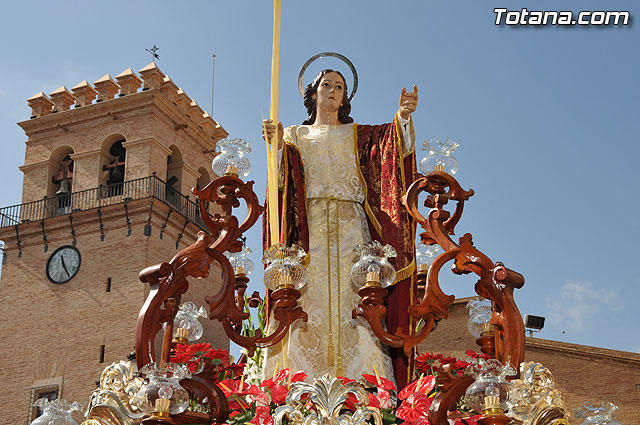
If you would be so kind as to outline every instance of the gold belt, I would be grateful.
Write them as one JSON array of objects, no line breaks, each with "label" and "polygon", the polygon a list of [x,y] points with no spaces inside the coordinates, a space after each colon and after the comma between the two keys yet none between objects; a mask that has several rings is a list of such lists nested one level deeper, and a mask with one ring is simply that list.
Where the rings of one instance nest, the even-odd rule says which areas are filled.
[{"label": "gold belt", "polygon": [[358,201],[354,200],[341,199],[334,197],[311,197],[307,198],[308,201],[323,200],[324,200],[328,202],[342,202],[353,203],[361,205],[362,203]]}]

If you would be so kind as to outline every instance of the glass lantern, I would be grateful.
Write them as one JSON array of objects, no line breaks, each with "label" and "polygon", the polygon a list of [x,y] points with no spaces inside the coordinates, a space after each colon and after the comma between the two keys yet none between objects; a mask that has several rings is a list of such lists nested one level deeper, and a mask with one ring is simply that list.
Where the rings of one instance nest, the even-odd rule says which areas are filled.
[{"label": "glass lantern", "polygon": [[490,319],[491,319],[492,312],[491,308],[492,304],[491,300],[479,297],[469,301],[466,306],[469,310],[469,317],[467,325],[469,333],[476,338],[480,338],[485,333],[491,331]]},{"label": "glass lantern", "polygon": [[396,252],[394,248],[388,244],[384,246],[379,242],[374,240],[365,244],[360,244],[354,249],[354,253],[359,255],[359,260],[352,266],[351,273],[352,281],[358,289],[365,285],[387,287],[393,284],[396,274],[395,270],[387,258],[396,257]]},{"label": "glass lantern", "polygon": [[484,411],[487,405],[485,398],[493,396],[495,401],[491,403],[492,407],[501,409],[505,411],[509,410],[513,403],[512,387],[511,383],[506,380],[506,377],[516,375],[515,369],[508,363],[504,365],[495,359],[484,360],[479,358],[479,365],[471,365],[467,368],[466,372],[475,378],[475,382],[468,387],[465,394],[465,402],[471,408],[479,412]]},{"label": "glass lantern", "polygon": [[48,400],[42,397],[33,404],[42,410],[42,414],[34,420],[32,421],[30,425],[78,425],[71,415],[73,411],[81,411],[81,405],[77,402],[70,403],[63,399]]},{"label": "glass lantern", "polygon": [[599,405],[594,405],[590,402],[585,402],[583,406],[574,410],[574,414],[577,419],[585,419],[579,425],[622,425],[621,423],[614,419],[616,413],[619,408],[611,403],[602,403]]},{"label": "glass lantern", "polygon": [[142,386],[136,397],[138,401],[138,407],[148,415],[165,417],[182,413],[189,406],[189,394],[184,388],[180,386],[179,381],[185,378],[190,378],[191,374],[184,366],[173,363],[167,363],[162,367],[157,366],[154,362],[144,366],[139,372],[148,378],[148,383]]},{"label": "glass lantern", "polygon": [[274,290],[285,287],[291,287],[299,290],[306,284],[307,278],[306,268],[302,264],[303,259],[307,256],[303,248],[295,244],[291,247],[287,247],[283,244],[272,245],[272,246],[264,252],[263,263],[267,266],[264,271],[264,280],[265,284],[269,289]]},{"label": "glass lantern", "polygon": [[449,139],[442,141],[437,137],[433,137],[423,142],[423,150],[427,152],[426,156],[420,161],[420,170],[425,175],[433,171],[442,171],[452,175],[456,174],[458,170],[458,160],[451,155],[459,145],[458,143],[453,140]]},{"label": "glass lantern", "polygon": [[201,317],[207,317],[207,310],[203,307],[198,308],[193,302],[188,301],[181,304],[174,320],[174,333],[173,337],[176,342],[185,343],[187,340],[191,342],[197,340],[203,336],[203,325],[197,320]]},{"label": "glass lantern", "polygon": [[239,138],[234,139],[226,138],[216,142],[216,152],[220,153],[212,160],[212,169],[218,176],[227,175],[235,175],[244,178],[248,176],[252,167],[246,155],[251,152],[251,147],[247,142]]},{"label": "glass lantern", "polygon": [[416,246],[416,261],[418,265],[418,272],[422,272],[426,273],[431,265],[435,259],[439,254],[441,250],[439,246],[435,244],[431,245],[421,243]]},{"label": "glass lantern", "polygon": [[240,252],[231,252],[227,251],[223,254],[226,256],[234,270],[234,275],[250,275],[254,269],[254,265],[252,261],[248,256],[253,251],[249,248],[244,245]]}]

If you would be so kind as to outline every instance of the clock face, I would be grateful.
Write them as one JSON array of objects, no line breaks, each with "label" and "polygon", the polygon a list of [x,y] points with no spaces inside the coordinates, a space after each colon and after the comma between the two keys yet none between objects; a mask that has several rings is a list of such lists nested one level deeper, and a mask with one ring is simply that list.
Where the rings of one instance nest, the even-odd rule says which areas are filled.
[{"label": "clock face", "polygon": [[79,250],[73,246],[62,246],[54,251],[48,259],[46,267],[46,273],[48,278],[52,283],[59,284],[65,283],[73,278],[78,271],[81,263],[81,259]]}]

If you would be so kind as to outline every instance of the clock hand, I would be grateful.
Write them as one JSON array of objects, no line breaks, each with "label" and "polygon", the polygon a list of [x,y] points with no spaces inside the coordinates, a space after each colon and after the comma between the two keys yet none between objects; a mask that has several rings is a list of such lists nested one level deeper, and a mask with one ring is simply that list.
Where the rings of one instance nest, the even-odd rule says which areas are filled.
[{"label": "clock hand", "polygon": [[67,274],[68,277],[70,277],[70,274],[67,269],[66,265],[64,261],[64,257],[62,256],[61,255],[61,260],[62,266],[64,270]]}]

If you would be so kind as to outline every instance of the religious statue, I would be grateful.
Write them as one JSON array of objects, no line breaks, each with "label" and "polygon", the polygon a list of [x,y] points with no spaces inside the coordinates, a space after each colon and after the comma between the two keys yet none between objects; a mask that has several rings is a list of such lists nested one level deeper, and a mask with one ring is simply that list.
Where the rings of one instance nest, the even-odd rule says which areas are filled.
[{"label": "religious statue", "polygon": [[[351,312],[360,301],[357,288],[351,283],[350,271],[354,261],[353,249],[358,245],[373,240],[393,246],[398,254],[395,259],[396,280],[386,300],[388,332],[394,333],[399,328],[409,335],[411,325],[407,311],[415,292],[415,225],[400,203],[401,196],[414,179],[415,167],[414,139],[411,115],[417,108],[418,92],[416,85],[410,93],[402,88],[399,109],[392,123],[377,125],[357,125],[350,116],[352,93],[348,97],[345,77],[338,71],[324,69],[305,89],[303,95],[309,117],[301,124],[285,128],[279,123],[278,142],[280,162],[279,185],[280,241],[269,241],[269,222],[265,222],[265,246],[280,242],[289,246],[295,243],[303,247],[308,254],[308,284],[303,288],[299,303],[308,314],[308,323],[297,321],[292,325],[289,335],[280,343],[268,349],[265,373],[270,374],[277,366],[303,370],[313,379],[327,373],[355,378],[374,371],[389,378],[394,377],[400,389],[407,381],[410,362],[400,349],[390,349],[379,342],[364,319],[352,319]],[[263,133],[270,144],[277,127],[271,120],[263,120]],[[354,72],[354,89],[358,78]]]}]

